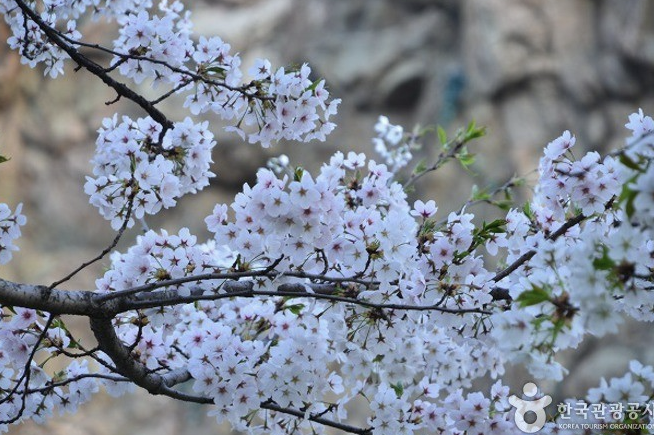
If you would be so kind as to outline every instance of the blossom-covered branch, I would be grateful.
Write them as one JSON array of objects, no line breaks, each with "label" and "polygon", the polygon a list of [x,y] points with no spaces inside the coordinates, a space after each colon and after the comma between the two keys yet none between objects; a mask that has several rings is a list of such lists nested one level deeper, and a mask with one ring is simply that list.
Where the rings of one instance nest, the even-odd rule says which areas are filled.
[{"label": "blossom-covered branch", "polygon": [[[43,422],[57,410],[72,413],[102,387],[117,397],[135,386],[173,399],[205,404],[218,422],[229,421],[235,430],[256,434],[323,433],[325,426],[360,435],[388,435],[421,433],[484,434],[518,433],[503,376],[506,364],[521,362],[536,379],[562,380],[567,370],[554,359],[559,351],[576,347],[584,338],[614,332],[624,317],[654,321],[654,120],[640,111],[629,116],[627,145],[604,157],[595,152],[574,156],[575,137],[568,131],[545,146],[533,199],[524,204],[495,203],[491,195],[511,189],[513,180],[488,194],[477,192],[457,210],[443,214],[434,198],[409,198],[410,190],[421,178],[452,160],[469,167],[475,162],[467,147],[485,131],[472,123],[449,139],[442,128],[437,130],[442,149],[431,164],[418,164],[407,179],[402,172],[423,140],[419,129],[410,133],[380,116],[372,142],[378,156],[337,152],[315,173],[293,165],[286,155],[276,159],[227,204],[217,204],[204,222],[212,237],[202,243],[187,227],[175,232],[146,229],[124,252],[112,252],[105,272],[90,290],[62,290],[57,286],[113,250],[127,228],[209,185],[216,142],[208,121],[195,121],[196,114],[214,113],[245,141],[267,147],[280,140],[324,140],[335,126],[330,120],[339,105],[307,66],[274,69],[268,60],[256,59],[245,80],[240,57],[221,38],[192,37],[190,17],[180,2],[69,0],[55,1],[10,0],[0,3],[0,11],[12,30],[9,44],[32,68],[40,64],[53,79],[62,74],[69,58],[148,113],[142,119],[116,115],[103,121],[85,190],[91,203],[118,233],[110,246],[50,286],[0,281],[0,430],[27,419]],[[654,391],[654,369],[632,361],[629,373],[588,391],[587,400],[642,400],[646,389]],[[14,210],[0,203],[0,264],[12,260],[25,220],[20,203]],[[119,32],[112,49],[85,41],[76,24],[84,13],[118,22]],[[88,349],[66,325],[64,315],[86,316],[99,344]],[[182,94],[190,116],[173,123],[156,105],[168,97]],[[359,396],[368,404],[366,423],[356,427],[348,417],[348,405]],[[486,223],[472,212],[480,200],[501,206],[499,218]],[[142,82],[165,88],[160,97],[149,102],[135,90]],[[112,55],[106,67],[80,53],[79,46]],[[485,376],[496,380],[489,392],[477,391],[472,382]],[[63,370],[52,368],[54,356],[71,359]],[[542,430],[559,433],[554,416]],[[637,419],[631,415],[612,417],[618,423]]]}]

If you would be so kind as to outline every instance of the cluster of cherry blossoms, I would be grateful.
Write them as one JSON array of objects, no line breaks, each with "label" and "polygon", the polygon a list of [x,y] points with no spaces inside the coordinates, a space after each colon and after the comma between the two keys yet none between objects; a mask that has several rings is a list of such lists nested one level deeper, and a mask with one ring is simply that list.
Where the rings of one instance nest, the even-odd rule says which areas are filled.
[{"label": "cluster of cherry blossoms", "polygon": [[[39,64],[45,65],[45,71],[54,78],[64,73],[64,62],[71,54],[61,47],[66,44],[73,52],[82,36],[76,29],[76,19],[90,9],[94,15],[116,20],[120,27],[119,36],[114,40],[113,61],[107,71],[115,70],[136,83],[150,80],[153,86],[165,85],[171,88],[170,93],[186,94],[185,105],[195,115],[212,111],[222,119],[235,122],[226,129],[237,133],[243,138],[266,147],[282,139],[308,142],[314,139],[324,140],[336,125],[329,119],[336,113],[340,100],[331,100],[323,80],[310,80],[311,69],[305,64],[296,69],[274,68],[268,60],[258,59],[248,70],[251,80],[245,82],[239,55],[230,53],[231,46],[217,37],[193,39],[190,14],[179,1],[160,1],[155,12],[150,11],[153,2],[128,0],[104,3],[88,0],[71,3],[64,0],[48,1],[46,9],[35,17],[24,19],[23,10],[15,1],[11,0],[0,5],[0,11],[11,28],[13,35],[9,39],[10,47],[20,53],[22,61],[33,67]],[[34,1],[21,1],[25,8],[33,6]],[[65,19],[66,31],[56,30]],[[43,31],[47,25],[54,36]]]},{"label": "cluster of cherry blossoms", "polygon": [[[591,153],[576,161],[561,157],[575,142],[567,133],[547,146],[536,198],[524,210],[510,210],[505,219],[476,227],[472,212],[453,213],[438,222],[436,201],[416,201],[410,207],[403,189],[386,166],[367,159],[363,154],[335,154],[315,178],[306,170],[290,168],[287,158],[279,160],[285,171],[259,170],[254,186],[245,185],[230,207],[219,203],[205,222],[215,238],[204,245],[185,229],[176,234],[151,231],[137,238],[137,244],[124,254],[113,253],[111,269],[97,283],[99,292],[118,294],[154,284],[147,292],[175,291],[180,297],[197,297],[199,302],[121,314],[114,321],[120,341],[133,346],[135,358],[151,371],[188,369],[195,393],[210,398],[215,405],[210,412],[218,421],[229,420],[235,428],[260,433],[288,433],[286,429],[320,431],[321,425],[281,414],[277,407],[303,408],[308,415],[321,415],[341,422],[347,419],[347,405],[358,396],[371,398],[369,423],[375,434],[416,433],[422,430],[461,433],[509,433],[515,430],[506,400],[508,389],[497,383],[488,399],[480,392],[468,392],[475,378],[503,376],[506,362],[523,362],[537,378],[561,379],[566,370],[552,358],[559,350],[576,346],[586,333],[601,335],[615,331],[623,313],[650,321],[654,300],[644,289],[654,265],[651,228],[615,205],[623,205],[620,188],[641,185],[644,174],[610,157],[601,162]],[[603,208],[586,216],[581,205],[561,180],[581,182],[591,176],[605,176],[604,188],[588,191]],[[140,120],[121,124],[123,131],[138,131],[143,150],[135,140],[128,160],[134,168],[149,161],[146,151],[153,141],[143,131],[159,134],[155,123]],[[505,253],[508,265],[531,253],[529,260],[499,280],[478,251],[482,245],[490,257]],[[262,297],[232,298],[230,274],[236,274]],[[274,297],[278,288],[299,283],[307,293],[294,298]],[[71,383],[70,393],[59,392],[65,407],[87,400]],[[117,149],[96,158],[99,169],[120,162]],[[351,295],[357,303],[335,304],[311,295]],[[505,288],[513,302],[508,308],[490,295],[496,287]],[[125,391],[124,383],[104,379],[104,385],[118,395]],[[587,221],[559,232],[576,212]],[[448,313],[471,309],[465,320]],[[6,371],[8,380],[21,371],[13,366]],[[431,307],[426,311],[402,310],[412,306]],[[135,169],[130,179],[148,180]],[[320,283],[333,285],[332,294],[320,288]],[[381,309],[366,308],[365,304],[380,304]]]},{"label": "cluster of cherry blossoms", "polygon": [[26,224],[26,218],[22,213],[22,204],[19,204],[12,213],[11,209],[4,203],[0,203],[0,264],[6,264],[12,259],[13,252],[18,250],[18,247],[13,242],[21,236],[21,231],[20,227]]},{"label": "cluster of cherry blossoms", "polygon": [[[373,145],[384,163],[368,159],[364,154],[338,152],[315,174],[293,166],[285,155],[274,160],[237,194],[231,204],[218,204],[204,221],[213,238],[202,244],[186,227],[173,235],[165,230],[145,232],[125,253],[113,252],[109,269],[83,297],[111,313],[107,322],[117,341],[101,350],[83,348],[58,315],[3,302],[0,326],[0,431],[28,418],[41,422],[55,413],[73,412],[102,386],[115,397],[147,381],[132,374],[112,351],[125,348],[124,358],[148,376],[171,376],[167,388],[189,380],[192,392],[171,396],[211,404],[209,414],[251,434],[323,433],[327,424],[353,432],[348,416],[362,399],[370,406],[366,422],[372,435],[443,433],[460,435],[518,433],[508,389],[500,380],[508,363],[525,365],[536,379],[562,380],[567,370],[554,359],[559,350],[576,347],[588,333],[599,337],[616,331],[624,316],[654,321],[654,219],[654,121],[641,111],[628,117],[631,136],[624,148],[602,159],[596,151],[574,158],[575,137],[567,131],[544,148],[534,198],[521,209],[511,209],[498,220],[480,223],[469,205],[441,217],[435,199],[409,201],[406,188],[397,172],[411,161],[417,138],[380,116]],[[228,128],[243,139],[267,147],[277,140],[325,140],[340,100],[331,100],[323,80],[312,80],[309,66],[274,69],[267,59],[256,60],[245,81],[240,59],[220,37],[192,39],[190,15],[180,2],[161,1],[155,9],[151,1],[48,0],[38,9],[33,1],[8,0],[0,8],[13,33],[8,42],[31,67],[41,63],[52,77],[60,75],[69,56],[111,85],[122,96],[131,96],[108,73],[170,89],[164,95],[185,94],[185,105],[194,116],[210,112],[234,123]],[[170,122],[149,102],[130,97],[150,115],[136,120],[116,116],[104,120],[97,139],[92,173],[84,187],[90,202],[119,231],[209,185],[214,139],[207,122]],[[110,66],[100,72],[78,57],[76,22],[86,11],[116,20],[120,27]],[[588,391],[588,402],[645,402],[654,387],[652,368],[632,361],[629,373]],[[25,220],[20,205],[13,211],[0,203],[0,264],[10,260]],[[463,158],[461,146],[476,133],[473,125],[453,143],[442,140],[446,158]],[[473,381],[487,376],[496,381],[488,394],[473,389]],[[58,290],[53,287],[11,288],[47,298]],[[72,363],[59,372],[51,368],[51,356],[71,357]],[[545,434],[559,431],[556,420],[545,426]],[[634,420],[629,414],[611,417],[616,422]]]},{"label": "cluster of cherry blossoms", "polygon": [[567,130],[563,135],[552,142],[545,149],[545,155],[541,159],[539,168],[540,180],[534,196],[534,210],[542,222],[554,221],[563,221],[566,212],[571,206],[580,210],[587,216],[603,212],[609,200],[615,195],[620,193],[625,174],[617,160],[609,156],[600,161],[600,154],[596,152],[589,152],[581,160],[571,161],[565,154],[575,145],[575,139]]},{"label": "cluster of cherry blossoms", "polygon": [[[629,363],[629,371],[621,377],[611,378],[608,382],[602,377],[598,387],[589,389],[584,399],[574,398],[569,398],[557,405],[556,416],[556,422],[547,423],[544,431],[549,432],[564,424],[568,427],[572,427],[584,425],[590,426],[595,425],[599,427],[613,423],[625,423],[633,425],[642,424],[641,433],[654,433],[651,427],[654,405],[650,400],[654,395],[654,369],[650,366],[646,366],[634,360]],[[566,435],[576,435],[580,430],[558,429],[555,433]]]},{"label": "cluster of cherry blossoms", "polygon": [[[255,78],[246,85],[237,87],[229,82],[236,82],[229,77],[239,77],[243,74],[238,67],[241,60],[228,55],[230,47],[217,37],[207,40],[200,38],[200,46],[194,57],[198,63],[197,69],[209,79],[198,82],[186,99],[185,106],[194,114],[214,112],[224,120],[237,120],[236,124],[225,128],[252,143],[258,143],[265,148],[282,139],[308,142],[315,139],[324,141],[326,137],[337,126],[329,119],[336,114],[340,99],[329,100],[330,93],[324,88],[324,80],[310,81],[311,69],[305,63],[297,70],[287,70],[282,67],[273,71],[270,62],[259,58],[249,70],[250,75]],[[226,86],[216,85],[216,81],[225,81]]]},{"label": "cluster of cherry blossoms", "polygon": [[94,177],[88,177],[84,189],[90,197],[90,203],[99,209],[101,215],[111,221],[112,228],[119,230],[130,212],[128,227],[133,225],[133,217],[140,219],[146,214],[153,215],[163,208],[175,206],[177,198],[188,193],[195,193],[209,184],[209,178],[215,176],[210,170],[211,152],[215,144],[212,133],[208,129],[208,122],[196,124],[189,118],[177,123],[163,134],[162,126],[148,117],[132,120],[125,116],[119,123],[118,116],[104,120],[96,142],[96,153],[92,161]]},{"label": "cluster of cherry blossoms", "polygon": [[399,170],[407,165],[413,158],[412,149],[418,147],[411,136],[410,138],[405,137],[404,130],[402,126],[390,124],[389,119],[385,116],[380,116],[375,126],[376,137],[372,139],[375,151],[382,157],[393,173],[395,173]]},{"label": "cluster of cherry blossoms", "polygon": [[[89,401],[102,385],[109,394],[117,396],[133,390],[133,385],[111,372],[104,366],[91,365],[88,360],[72,360],[68,366],[55,372],[48,367],[46,362],[65,351],[70,352],[79,346],[63,323],[58,321],[45,330],[47,320],[43,313],[36,310],[17,307],[8,310],[6,306],[0,324],[0,340],[3,344],[0,348],[0,433],[8,432],[9,424],[30,420],[42,424],[56,414],[61,416],[67,413],[75,413],[79,406]],[[99,352],[96,357],[107,364],[111,361],[107,356]],[[46,361],[42,364],[37,363],[40,359]]]},{"label": "cluster of cherry blossoms", "polygon": [[118,19],[120,25],[119,36],[114,42],[114,49],[119,53],[129,53],[137,56],[130,58],[126,58],[117,53],[112,60],[112,65],[116,67],[123,76],[133,79],[135,83],[140,83],[149,78],[154,80],[153,85],[161,83],[178,84],[181,78],[179,74],[171,74],[171,69],[184,67],[187,59],[194,51],[194,44],[191,38],[191,30],[190,13],[183,14],[184,5],[176,1],[169,5],[162,1],[159,6],[159,12],[162,16],[150,15],[147,9],[129,13]]},{"label": "cluster of cherry blossoms", "polygon": [[[111,258],[113,267],[105,273],[104,277],[96,281],[97,289],[102,292],[127,289],[160,281],[164,281],[212,272],[226,266],[231,257],[228,250],[209,245],[197,245],[197,238],[185,228],[174,234],[170,235],[163,229],[159,234],[151,230],[137,238],[137,244],[129,249],[124,255],[114,251]],[[184,282],[174,287],[180,295],[188,296],[193,288],[198,283]],[[211,281],[204,284],[211,285]]]},{"label": "cluster of cherry blossoms", "polygon": [[[119,293],[135,287],[188,276],[191,287],[180,291],[184,296],[199,288],[208,297],[220,298],[220,303],[208,301],[176,306],[164,311],[152,309],[116,318],[117,332],[124,343],[134,343],[134,356],[152,372],[183,368],[188,370],[193,380],[193,392],[212,399],[215,406],[208,412],[220,421],[228,420],[237,428],[255,433],[272,433],[260,424],[274,414],[277,429],[293,423],[319,432],[311,421],[294,422],[260,403],[271,403],[283,407],[306,407],[306,412],[343,420],[347,418],[346,405],[358,396],[375,397],[371,408],[381,410],[370,419],[378,434],[393,433],[400,426],[405,431],[423,428],[444,429],[465,424],[496,429],[499,434],[506,425],[507,415],[490,416],[488,407],[472,415],[460,415],[453,420],[443,415],[444,409],[453,409],[466,401],[461,396],[461,388],[470,388],[472,380],[489,373],[493,377],[504,374],[501,354],[482,340],[462,340],[460,334],[447,327],[424,328],[423,322],[447,324],[442,315],[398,316],[375,322],[367,310],[355,306],[335,305],[308,297],[290,299],[276,298],[231,298],[223,279],[197,281],[192,279],[199,271],[194,264],[203,264],[205,273],[213,267],[217,276],[236,260],[230,250],[217,250],[215,242],[200,246],[183,229],[179,235],[149,233],[139,238],[138,243],[125,254],[112,256],[113,266],[98,283],[100,290]],[[274,285],[293,281],[289,270],[289,277],[275,276]],[[442,407],[435,402],[441,391],[448,391]],[[356,388],[344,389],[344,378],[354,382]],[[148,320],[138,329],[133,327],[145,314]],[[171,268],[178,271],[170,277],[165,273]],[[381,383],[365,381],[378,377]],[[389,399],[397,409],[390,408]],[[473,395],[468,400],[479,400]]]}]

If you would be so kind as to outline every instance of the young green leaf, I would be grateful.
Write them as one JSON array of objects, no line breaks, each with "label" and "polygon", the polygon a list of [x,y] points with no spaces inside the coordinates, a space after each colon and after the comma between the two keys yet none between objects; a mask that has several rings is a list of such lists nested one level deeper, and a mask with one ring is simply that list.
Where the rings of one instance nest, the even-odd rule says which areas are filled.
[{"label": "young green leaf", "polygon": [[459,161],[464,168],[467,168],[473,164],[474,164],[475,160],[475,155],[471,153],[470,153],[464,148],[458,155],[457,157]]},{"label": "young green leaf", "polygon": [[296,304],[294,305],[286,306],[286,310],[287,309],[292,313],[295,315],[299,315],[304,307],[306,306],[302,304]]},{"label": "young green leaf", "polygon": [[629,157],[626,154],[622,153],[619,158],[619,161],[625,166],[629,168],[637,171],[641,171],[641,170],[640,166]]},{"label": "young green leaf", "polygon": [[443,145],[443,146],[447,144],[447,135],[444,129],[439,125],[437,128],[438,139],[439,139],[441,145]]},{"label": "young green leaf", "polygon": [[476,201],[481,201],[490,199],[490,196],[487,190],[488,189],[480,189],[476,184],[472,186],[471,200]]},{"label": "young green leaf", "polygon": [[526,307],[538,304],[549,300],[550,296],[546,290],[541,287],[532,284],[532,290],[525,291],[518,296],[516,300],[521,307]]},{"label": "young green leaf", "polygon": [[398,398],[400,398],[402,395],[404,390],[402,385],[401,382],[397,382],[396,384],[391,384],[391,386],[395,392]]},{"label": "young green leaf", "polygon": [[413,171],[413,173],[417,175],[422,173],[426,171],[427,168],[426,159],[423,158],[418,162]]},{"label": "young green leaf", "polygon": [[616,265],[615,261],[611,259],[608,255],[608,249],[604,246],[603,254],[601,258],[597,258],[593,260],[593,265],[596,270],[609,270],[613,269]]}]

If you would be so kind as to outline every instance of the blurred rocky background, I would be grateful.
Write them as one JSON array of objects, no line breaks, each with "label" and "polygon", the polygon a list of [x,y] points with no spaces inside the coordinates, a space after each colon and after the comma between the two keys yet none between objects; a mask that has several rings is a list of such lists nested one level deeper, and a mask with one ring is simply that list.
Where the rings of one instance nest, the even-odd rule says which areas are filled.
[{"label": "blurred rocky background", "polygon": [[[286,152],[296,164],[315,169],[337,149],[373,153],[370,141],[377,116],[384,114],[409,129],[415,124],[441,124],[450,134],[472,119],[488,127],[488,135],[471,148],[478,154],[474,181],[454,164],[423,180],[418,188],[422,196],[437,199],[442,212],[465,201],[473,184],[498,185],[514,174],[526,175],[536,166],[542,147],[564,130],[571,129],[584,149],[611,149],[624,143],[626,117],[641,106],[646,113],[654,113],[654,3],[642,0],[364,0],[209,0],[187,2],[194,12],[196,33],[220,36],[242,55],[246,66],[258,57],[268,57],[276,66],[310,62],[316,77],[326,78],[332,93],[344,100],[337,120],[339,127],[324,144],[285,143],[264,151],[222,131],[222,123],[212,120],[218,143],[214,157],[217,176],[209,190],[182,200],[177,208],[149,221],[150,227],[174,230],[187,225],[202,236],[206,234],[201,222],[217,202],[226,202],[243,183],[253,180],[255,170],[271,157]],[[0,43],[0,152],[13,160],[0,166],[0,199],[12,205],[23,201],[28,219],[19,254],[10,265],[0,268],[1,277],[44,285],[59,278],[107,245],[113,237],[108,224],[90,207],[82,188],[94,148],[95,133],[103,117],[116,113],[142,116],[135,106],[123,101],[106,106],[116,96],[89,73],[68,69],[65,77],[55,81],[44,79],[42,72],[21,66],[17,56]],[[218,433],[202,409],[138,393],[116,401],[103,397],[86,406],[79,414],[56,419],[45,427],[28,423],[11,431],[15,434],[200,434]],[[653,337],[644,329],[628,323],[620,335],[586,343],[576,352],[565,356],[573,370],[569,379],[557,387],[557,393],[573,396],[598,383],[598,377],[623,373],[630,358],[640,358],[643,363],[654,364],[654,349],[636,345]],[[114,26],[88,22],[82,26],[91,39],[108,45],[117,32]],[[107,260],[83,272],[66,285],[70,288],[92,289]],[[170,99],[163,108],[172,120],[187,116],[179,100]],[[423,154],[427,157],[436,155],[435,138],[428,138]],[[125,248],[137,233],[127,233],[120,246]],[[78,319],[70,320],[82,332],[88,328]],[[521,386],[525,374],[516,374],[516,392]],[[0,25],[0,39],[6,40],[8,30]],[[108,61],[95,53],[88,53],[100,61]]]}]

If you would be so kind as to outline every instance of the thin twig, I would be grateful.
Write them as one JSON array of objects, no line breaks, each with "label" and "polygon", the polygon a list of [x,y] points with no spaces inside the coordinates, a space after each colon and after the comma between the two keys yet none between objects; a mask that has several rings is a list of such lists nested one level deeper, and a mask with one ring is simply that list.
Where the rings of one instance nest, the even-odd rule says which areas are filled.
[{"label": "thin twig", "polygon": [[[511,264],[496,274],[491,281],[498,282],[512,273],[521,266],[532,258],[538,252],[535,250],[530,250],[522,255]],[[554,241],[560,236],[564,234],[571,228],[585,220],[586,216],[581,213],[566,221],[556,232],[550,234],[546,239]]]},{"label": "thin twig", "polygon": [[49,289],[53,289],[63,283],[69,280],[82,270],[100,260],[116,247],[127,227],[131,218],[135,193],[133,191],[128,200],[127,207],[127,211],[123,222],[112,242],[100,253],[95,257],[83,263],[63,278],[50,284]]},{"label": "thin twig", "polygon": [[441,152],[434,163],[423,171],[418,173],[413,173],[407,181],[403,184],[403,189],[406,190],[421,178],[428,173],[436,170],[449,160],[455,157],[456,155],[463,147],[467,142],[464,137],[456,139],[452,144],[451,143],[445,151]]}]

